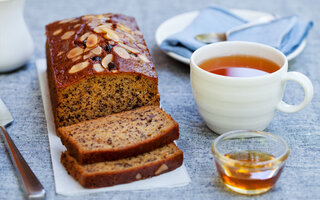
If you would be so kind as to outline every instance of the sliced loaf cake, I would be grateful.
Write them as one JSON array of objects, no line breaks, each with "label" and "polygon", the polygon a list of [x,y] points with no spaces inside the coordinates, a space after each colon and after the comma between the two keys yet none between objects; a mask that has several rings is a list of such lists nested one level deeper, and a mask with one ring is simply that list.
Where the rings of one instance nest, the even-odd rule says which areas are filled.
[{"label": "sliced loaf cake", "polygon": [[66,127],[62,127],[57,130],[58,135],[70,154],[81,164],[86,164],[104,161],[116,160],[144,153],[170,143],[174,140],[178,139],[179,135],[179,125],[174,121],[170,115],[157,106],[146,106],[132,110],[114,114],[101,118],[82,122],[72,125]]},{"label": "sliced loaf cake", "polygon": [[77,162],[67,151],[61,154],[61,162],[65,167],[68,173],[78,181],[84,188],[93,188],[111,186],[113,185],[127,183],[159,175],[165,172],[171,171],[182,165],[183,161],[183,152],[173,143],[159,148],[147,153],[142,154],[137,156],[113,161],[109,161],[90,164],[82,165]]}]

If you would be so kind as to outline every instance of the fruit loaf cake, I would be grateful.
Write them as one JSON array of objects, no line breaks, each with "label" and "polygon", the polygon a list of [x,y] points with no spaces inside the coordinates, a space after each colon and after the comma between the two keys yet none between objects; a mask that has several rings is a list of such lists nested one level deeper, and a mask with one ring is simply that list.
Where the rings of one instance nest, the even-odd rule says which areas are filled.
[{"label": "fruit loaf cake", "polygon": [[77,162],[67,151],[61,154],[61,162],[65,167],[68,173],[78,181],[84,188],[93,188],[109,186],[132,182],[138,180],[144,179],[161,174],[165,172],[171,171],[182,165],[183,161],[183,153],[173,142],[167,145],[159,148],[147,153],[141,154],[137,156],[113,161],[109,161],[90,164],[82,165]]},{"label": "fruit loaf cake", "polygon": [[109,114],[131,109],[147,105],[159,105],[158,82],[157,74],[152,59],[142,35],[136,23],[134,18],[119,14],[112,14],[93,15],[88,15],[76,18],[54,22],[46,26],[46,34],[47,38],[46,45],[47,69],[47,74],[53,111],[55,119],[55,123],[57,127],[65,126],[80,122],[105,116]]},{"label": "fruit loaf cake", "polygon": [[178,139],[179,135],[179,128],[178,123],[175,122],[170,115],[157,106],[146,106],[135,109],[114,114],[104,117],[82,122],[68,126],[58,128],[57,133],[63,143],[66,147],[70,155],[71,155],[81,164],[85,164],[105,161],[116,160],[122,158],[133,156],[150,151],[157,148],[170,143],[174,140]]}]

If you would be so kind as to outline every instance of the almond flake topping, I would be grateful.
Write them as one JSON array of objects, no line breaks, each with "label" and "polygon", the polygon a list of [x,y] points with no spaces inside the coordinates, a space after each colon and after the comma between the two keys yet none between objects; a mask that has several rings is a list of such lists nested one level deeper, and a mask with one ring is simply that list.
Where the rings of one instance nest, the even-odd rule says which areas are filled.
[{"label": "almond flake topping", "polygon": [[88,25],[88,26],[93,27],[91,28],[96,27],[104,23],[103,21],[99,20],[91,20],[90,24],[89,22]]},{"label": "almond flake topping", "polygon": [[104,68],[100,65],[102,64],[94,64],[93,67],[95,70],[95,71],[100,72],[104,71]]},{"label": "almond flake topping", "polygon": [[127,37],[128,38],[132,41],[136,41],[136,39],[129,33],[125,33],[125,34]]},{"label": "almond flake topping", "polygon": [[96,17],[93,15],[87,15],[82,17],[83,20],[87,20],[94,19]]},{"label": "almond flake topping", "polygon": [[118,23],[117,26],[117,28],[125,32],[129,32],[132,30],[130,28],[120,23]]},{"label": "almond flake topping", "polygon": [[91,47],[93,47],[97,45],[98,41],[98,37],[94,34],[90,34],[87,39],[86,44],[86,46],[90,48]]},{"label": "almond flake topping", "polygon": [[102,33],[103,32],[101,28],[100,27],[96,27],[92,30],[96,33]]},{"label": "almond flake topping", "polygon": [[110,29],[104,29],[108,32],[104,35],[104,38],[112,40],[116,42],[120,41],[120,38],[116,32],[117,31],[114,31]]},{"label": "almond flake topping", "polygon": [[118,43],[118,44],[129,51],[133,53],[139,53],[139,50],[138,50],[134,48],[129,46],[122,43]]},{"label": "almond flake topping", "polygon": [[59,29],[53,32],[53,36],[55,36],[61,33],[62,32],[62,28]]},{"label": "almond flake topping", "polygon": [[80,55],[82,54],[84,50],[83,49],[79,47],[76,47],[74,48],[68,52],[67,57],[68,58],[70,59]]},{"label": "almond flake topping", "polygon": [[136,30],[135,33],[137,35],[143,36],[142,35],[142,33],[140,31]]},{"label": "almond flake topping", "polygon": [[94,48],[91,52],[95,54],[96,55],[100,55],[102,53],[102,49],[99,45],[98,47]]},{"label": "almond flake topping", "polygon": [[87,33],[83,34],[79,39],[82,43],[85,39],[87,39],[90,34],[91,33]]},{"label": "almond flake topping", "polygon": [[148,48],[145,46],[146,45],[141,44],[137,44],[137,46],[145,50]]},{"label": "almond flake topping", "polygon": [[72,21],[76,19],[74,18],[70,19],[61,20],[59,23],[60,24],[67,23]]},{"label": "almond flake topping", "polygon": [[62,55],[64,52],[62,51],[57,54],[58,57]]},{"label": "almond flake topping", "polygon": [[83,62],[77,64],[73,66],[72,67],[69,71],[69,73],[75,73],[80,71],[86,68],[87,66],[88,68],[89,62],[87,61]]},{"label": "almond flake topping", "polygon": [[147,63],[150,62],[150,61],[145,54],[141,54],[137,56],[143,61]]},{"label": "almond flake topping", "polygon": [[131,59],[136,60],[140,60],[140,58],[137,58],[139,57],[135,54],[131,54],[130,57],[131,55]]},{"label": "almond flake topping", "polygon": [[89,53],[83,56],[84,61],[85,60],[89,58],[94,56],[95,55],[91,52],[89,52]]},{"label": "almond flake topping", "polygon": [[113,47],[113,51],[119,55],[121,57],[125,59],[129,59],[130,57],[129,53],[123,48],[118,46],[114,46],[116,47]]},{"label": "almond flake topping", "polygon": [[87,48],[84,50],[84,54],[85,53],[92,50],[94,48]]},{"label": "almond flake topping", "polygon": [[73,29],[74,28],[77,28],[82,24],[78,24],[74,25]]},{"label": "almond flake topping", "polygon": [[93,31],[97,33],[107,33],[108,30],[111,30],[112,24],[110,23],[106,23],[108,24],[103,24],[94,28]]},{"label": "almond flake topping", "polygon": [[73,31],[69,31],[65,33],[61,36],[62,41],[63,40],[64,40],[68,39],[76,33]]},{"label": "almond flake topping", "polygon": [[95,17],[98,19],[107,20],[111,20],[110,19],[109,17],[102,14],[100,14]]},{"label": "almond flake topping", "polygon": [[101,29],[104,33],[108,33],[106,32],[110,30],[112,31],[112,23],[107,23],[103,24],[97,27],[101,28]]},{"label": "almond flake topping", "polygon": [[74,62],[80,59],[81,57],[82,56],[78,56],[74,58],[72,58],[72,62]]},{"label": "almond flake topping", "polygon": [[101,62],[103,67],[106,68],[108,68],[109,63],[113,60],[113,54],[107,54],[102,60]]}]

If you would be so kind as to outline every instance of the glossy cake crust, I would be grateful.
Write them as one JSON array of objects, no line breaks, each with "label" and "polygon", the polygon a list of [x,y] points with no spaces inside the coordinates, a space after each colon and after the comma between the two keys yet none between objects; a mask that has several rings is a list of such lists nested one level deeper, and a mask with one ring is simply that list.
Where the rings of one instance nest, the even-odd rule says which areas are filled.
[{"label": "glossy cake crust", "polygon": [[55,118],[56,127],[65,126],[80,122],[105,116],[112,113],[115,113],[147,105],[159,105],[160,97],[158,93],[158,80],[155,68],[153,62],[142,35],[134,19],[134,18],[123,15],[110,13],[99,15],[88,15],[76,18],[54,22],[46,26],[47,43],[46,44],[47,68],[47,73],[51,99],[53,111]]},{"label": "glossy cake crust", "polygon": [[[48,55],[50,58],[50,66],[53,67],[53,71],[56,87],[65,87],[91,75],[115,73],[123,72],[126,73],[137,73],[152,78],[157,78],[157,76],[152,59],[143,37],[138,27],[134,18],[125,15],[108,13],[101,15],[88,15],[76,18],[54,22],[46,26],[47,44]],[[69,73],[70,69],[75,65],[85,61],[89,62],[88,66],[81,70],[74,73]],[[102,59],[111,54],[113,58],[110,66],[102,66]],[[88,46],[88,39],[90,35],[97,40],[96,44]],[[104,71],[95,71],[94,64],[100,64]],[[71,50],[80,47],[80,49],[75,49],[75,54],[67,56]]]}]

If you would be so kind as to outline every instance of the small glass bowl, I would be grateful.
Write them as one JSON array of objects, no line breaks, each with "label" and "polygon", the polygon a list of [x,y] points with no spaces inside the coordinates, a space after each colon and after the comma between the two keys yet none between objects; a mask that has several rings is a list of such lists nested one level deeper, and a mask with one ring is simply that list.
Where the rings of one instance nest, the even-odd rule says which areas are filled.
[{"label": "small glass bowl", "polygon": [[241,194],[252,195],[260,194],[269,191],[274,186],[280,175],[285,164],[285,161],[288,157],[290,151],[285,141],[281,138],[267,132],[246,130],[240,130],[236,131],[231,131],[219,136],[212,144],[212,151],[215,158],[215,161],[218,172],[225,185],[232,190]]}]

